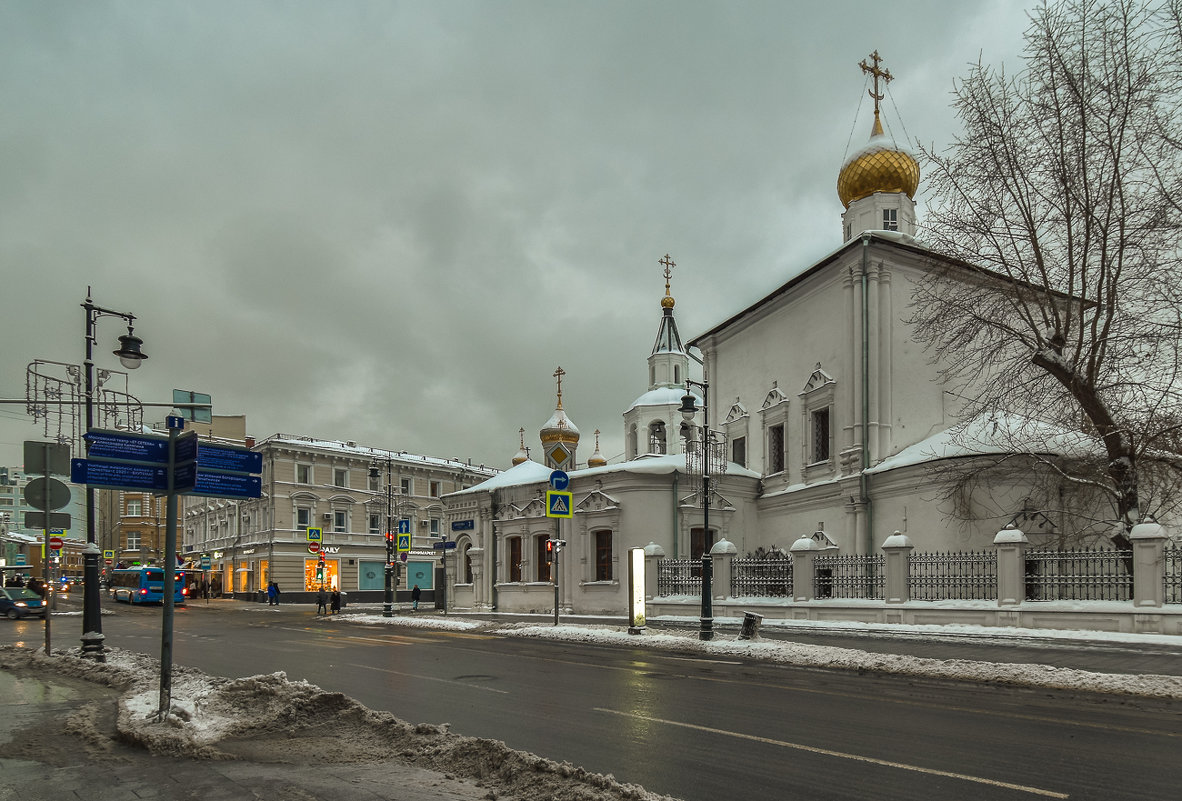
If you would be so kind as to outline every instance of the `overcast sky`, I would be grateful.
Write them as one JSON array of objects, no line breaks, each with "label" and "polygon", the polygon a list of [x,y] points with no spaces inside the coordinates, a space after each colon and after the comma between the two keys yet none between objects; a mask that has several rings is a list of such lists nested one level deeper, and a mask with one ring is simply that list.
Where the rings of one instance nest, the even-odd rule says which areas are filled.
[{"label": "overcast sky", "polygon": [[[958,132],[948,93],[974,60],[1014,68],[1031,2],[646,2],[348,2],[13,2],[0,3],[0,397],[24,398],[26,365],[35,359],[81,363],[87,285],[97,304],[132,313],[150,359],[131,375],[131,391],[143,401],[168,401],[173,387],[210,393],[218,414],[244,414],[256,439],[281,431],[508,467],[521,429],[538,459],[537,433],[555,408],[553,370],[564,367],[564,407],[584,434],[578,460],[590,457],[596,427],[609,460],[623,453],[622,413],[647,387],[646,360],[657,329],[664,286],[658,258],[671,254],[678,325],[686,339],[723,320],[841,243],[838,167],[868,137],[872,110],[858,62],[876,48],[895,77],[884,110],[893,133],[942,146]],[[0,406],[0,464],[20,465],[22,441],[43,438],[19,405]],[[115,369],[119,319],[99,320],[96,365]]]}]

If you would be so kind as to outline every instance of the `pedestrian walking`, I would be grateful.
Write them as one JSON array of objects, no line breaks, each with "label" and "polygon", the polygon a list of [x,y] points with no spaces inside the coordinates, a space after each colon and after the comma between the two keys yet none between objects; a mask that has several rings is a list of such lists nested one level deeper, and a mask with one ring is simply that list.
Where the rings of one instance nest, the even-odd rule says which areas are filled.
[{"label": "pedestrian walking", "polygon": [[279,605],[280,600],[280,590],[276,582],[273,581],[269,583],[267,591],[269,605]]},{"label": "pedestrian walking", "polygon": [[328,608],[327,604],[328,600],[327,593],[322,586],[317,593],[317,601],[318,605],[316,614],[322,614],[320,613],[328,614]]},{"label": "pedestrian walking", "polygon": [[341,598],[339,590],[334,589],[331,596],[331,613],[335,614],[339,613],[341,606]]},{"label": "pedestrian walking", "polygon": [[417,611],[421,595],[421,590],[419,585],[415,584],[412,590],[411,596],[412,600],[412,611]]}]

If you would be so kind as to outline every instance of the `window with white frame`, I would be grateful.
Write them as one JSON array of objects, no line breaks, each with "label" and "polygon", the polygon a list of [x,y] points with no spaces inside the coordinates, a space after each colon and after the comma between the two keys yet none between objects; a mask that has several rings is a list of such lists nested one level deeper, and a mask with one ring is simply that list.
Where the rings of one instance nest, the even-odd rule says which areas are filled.
[{"label": "window with white frame", "polygon": [[334,510],[332,518],[333,533],[344,533],[348,531],[348,514],[346,510]]},{"label": "window with white frame", "polygon": [[128,550],[139,550],[141,546],[141,532],[132,530],[125,532],[125,548]]},{"label": "window with white frame", "polygon": [[788,466],[786,458],[787,427],[786,423],[790,404],[788,398],[778,387],[778,381],[773,381],[772,386],[765,398],[760,410],[763,430],[763,468],[765,476],[786,473]]},{"label": "window with white frame", "polygon": [[439,481],[432,480],[429,484],[430,497],[439,497],[441,493],[441,482]]},{"label": "window with white frame", "polygon": [[313,484],[313,469],[311,464],[296,464],[296,482],[300,484]]},{"label": "window with white frame", "polygon": [[898,231],[898,210],[893,208],[888,209],[883,209],[883,230]]},{"label": "window with white frame", "polygon": [[381,515],[377,513],[369,513],[369,525],[368,530],[370,534],[381,534]]},{"label": "window with white frame", "polygon": [[296,512],[296,530],[302,530],[312,526],[312,509],[309,507],[297,507]]},{"label": "window with white frame", "polygon": [[836,381],[818,363],[800,395],[804,428],[803,457],[807,468],[807,477],[822,477],[832,472],[833,464],[833,413],[835,398]]},{"label": "window with white frame", "polygon": [[347,488],[348,486],[348,470],[344,468],[335,468],[333,473],[334,477],[334,486],[338,487]]},{"label": "window with white frame", "polygon": [[613,544],[612,530],[601,530],[594,533],[595,541],[595,581],[613,581]]},{"label": "window with white frame", "polygon": [[440,529],[440,520],[434,518],[430,520],[430,524],[429,528],[431,536],[438,536]]},{"label": "window with white frame", "polygon": [[142,516],[143,512],[141,499],[127,499],[126,504],[126,512],[127,516]]},{"label": "window with white frame", "polygon": [[413,494],[413,479],[409,478],[400,478],[400,492],[404,495],[409,495]]}]

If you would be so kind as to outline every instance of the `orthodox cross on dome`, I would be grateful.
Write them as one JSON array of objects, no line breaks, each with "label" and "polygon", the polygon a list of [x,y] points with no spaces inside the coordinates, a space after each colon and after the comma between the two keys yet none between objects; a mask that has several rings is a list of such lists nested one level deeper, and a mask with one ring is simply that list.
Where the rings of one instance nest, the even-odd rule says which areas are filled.
[{"label": "orthodox cross on dome", "polygon": [[[879,103],[885,96],[884,92],[886,84],[893,80],[893,77],[888,69],[880,69],[879,65],[882,60],[876,49],[869,57],[874,64],[869,66],[864,58],[860,63],[861,71],[871,75],[874,80],[874,88],[868,92],[874,100],[875,127],[874,134],[882,134],[881,125],[879,121],[880,108]],[[880,77],[883,82],[883,91],[880,91],[879,83]]]},{"label": "orthodox cross on dome", "polygon": [[666,296],[670,296],[670,282],[672,271],[676,264],[667,253],[658,263],[664,266],[663,274],[666,280]]},{"label": "orthodox cross on dome", "polygon": [[553,375],[557,380],[557,409],[562,409],[562,376],[565,375],[565,371],[559,366]]}]

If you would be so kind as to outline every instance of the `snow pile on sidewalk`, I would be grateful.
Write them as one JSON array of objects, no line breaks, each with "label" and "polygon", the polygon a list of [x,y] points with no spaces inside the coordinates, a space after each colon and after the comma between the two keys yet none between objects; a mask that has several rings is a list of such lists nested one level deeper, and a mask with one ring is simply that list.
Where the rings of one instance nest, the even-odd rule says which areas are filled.
[{"label": "snow pile on sidewalk", "polygon": [[[284,672],[233,679],[212,677],[192,668],[173,666],[169,715],[159,720],[159,663],[149,656],[117,649],[107,650],[106,664],[82,659],[78,649],[46,657],[44,651],[0,645],[0,669],[35,676],[44,681],[53,675],[84,679],[120,691],[117,737],[125,742],[139,744],[155,754],[204,759],[235,759],[273,763],[295,763],[308,753],[316,753],[320,762],[353,763],[391,762],[436,772],[448,779],[466,780],[482,790],[482,797],[556,801],[675,801],[613,778],[509,748],[503,742],[451,734],[446,725],[409,724],[388,713],[371,710],[343,694],[327,692],[308,682],[288,680]],[[96,716],[83,712],[72,717],[67,728],[94,743],[109,735],[97,730]]]}]

